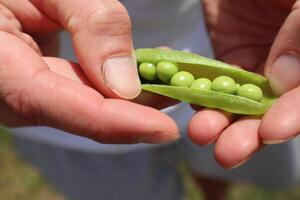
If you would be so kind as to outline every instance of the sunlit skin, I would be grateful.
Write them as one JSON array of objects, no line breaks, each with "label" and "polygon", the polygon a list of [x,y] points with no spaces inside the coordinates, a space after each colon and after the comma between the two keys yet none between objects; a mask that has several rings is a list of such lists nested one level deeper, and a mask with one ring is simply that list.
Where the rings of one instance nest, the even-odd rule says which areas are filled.
[{"label": "sunlit skin", "polygon": [[[162,143],[175,140],[179,137],[177,127],[174,121],[165,114],[155,109],[120,99],[114,92],[104,84],[101,72],[101,63],[105,61],[105,56],[124,55],[131,55],[132,51],[131,34],[131,25],[126,9],[116,0],[89,1],[73,0],[62,1],[58,0],[0,0],[0,97],[0,123],[9,126],[32,125],[43,125],[50,126],[90,138],[103,143]],[[57,32],[65,28],[71,33],[74,46],[80,65],[52,57],[47,58],[40,55],[56,56],[58,51]],[[165,101],[169,105],[174,102],[160,100],[155,102],[153,96],[146,94],[141,96],[135,100],[158,108],[165,107]]]},{"label": "sunlit skin", "polygon": [[[262,1],[256,0],[205,0],[204,3],[207,24],[212,42],[215,52],[216,58],[242,67],[248,70],[263,73],[269,78],[273,89],[278,94],[283,94],[268,112],[262,117],[250,118],[246,117],[234,116],[230,114],[213,110],[201,110],[195,114],[189,125],[189,136],[196,143],[201,145],[216,142],[215,149],[215,155],[216,159],[222,166],[227,168],[236,167],[245,162],[260,149],[262,148],[264,143],[268,144],[279,143],[295,137],[300,131],[300,103],[299,70],[295,68],[287,71],[283,70],[279,73],[272,66],[280,55],[289,52],[300,55],[300,41],[299,37],[300,27],[299,21],[300,15],[299,1],[283,0]],[[279,74],[284,77],[277,82],[274,77]]]}]

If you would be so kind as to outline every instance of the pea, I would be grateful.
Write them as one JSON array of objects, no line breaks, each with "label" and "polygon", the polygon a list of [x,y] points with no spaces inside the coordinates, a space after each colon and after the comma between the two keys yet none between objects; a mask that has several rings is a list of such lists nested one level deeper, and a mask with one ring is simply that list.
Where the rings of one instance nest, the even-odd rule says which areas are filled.
[{"label": "pea", "polygon": [[176,74],[179,70],[179,66],[175,63],[163,61],[162,61],[158,63],[156,69],[156,74],[159,79],[163,82],[165,83],[169,83],[171,78],[172,78],[174,74]]},{"label": "pea", "polygon": [[154,64],[150,63],[141,63],[139,66],[139,72],[140,76],[146,80],[152,81],[156,79],[156,68]]},{"label": "pea", "polygon": [[219,92],[227,93],[230,94],[234,94],[236,91],[236,84],[234,80],[230,77],[226,76],[220,76],[213,80],[212,85],[212,90]]},{"label": "pea", "polygon": [[185,71],[181,71],[179,72],[178,72],[172,77],[170,82],[172,86],[178,86],[185,87],[189,87],[194,81],[195,80],[193,75],[190,73]]},{"label": "pea", "polygon": [[[156,69],[157,82],[143,83],[142,88],[146,91],[161,95],[181,101],[210,108],[214,108],[226,111],[232,113],[250,115],[260,115],[266,112],[276,99],[276,97],[271,91],[268,80],[264,77],[258,74],[241,69],[235,67],[226,63],[200,56],[199,55],[181,51],[171,50],[145,48],[136,50],[137,63],[152,63],[157,64]],[[190,87],[177,87],[183,85],[185,86],[190,85],[184,82],[178,76],[183,73],[176,74],[179,70],[179,65],[181,71],[185,73],[190,73],[194,77],[199,77],[212,81],[210,90],[201,89],[201,91],[195,91],[196,86],[205,88],[203,83],[198,79],[192,83]],[[245,83],[254,85],[258,87],[261,93],[257,91],[249,95],[247,88],[243,89]],[[172,65],[172,67],[168,67],[164,65]],[[174,70],[168,71],[169,68]]]},{"label": "pea", "polygon": [[262,99],[263,95],[262,90],[257,86],[253,84],[245,84],[241,86],[240,86],[237,92],[237,95],[240,96],[248,98],[256,101],[260,101]]},{"label": "pea", "polygon": [[210,80],[206,78],[200,78],[196,80],[192,83],[191,88],[195,89],[206,90],[211,90],[211,84],[212,84]]}]

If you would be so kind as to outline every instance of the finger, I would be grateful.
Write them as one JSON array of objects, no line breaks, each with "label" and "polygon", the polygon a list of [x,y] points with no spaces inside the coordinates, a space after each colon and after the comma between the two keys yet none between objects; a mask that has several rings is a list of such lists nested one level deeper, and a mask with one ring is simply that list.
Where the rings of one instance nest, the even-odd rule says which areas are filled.
[{"label": "finger", "polygon": [[[178,138],[178,132],[175,123],[164,114],[150,108],[141,106],[127,101],[108,99],[103,99],[96,91],[82,85],[78,86],[78,84],[53,75],[52,73],[46,73],[38,78],[36,82],[31,83],[40,87],[30,90],[33,96],[29,106],[38,124],[52,126],[84,136],[94,139],[94,140],[106,143],[135,143],[139,142],[150,143],[158,143],[167,142]],[[46,80],[52,83],[43,84]],[[54,93],[52,88],[60,88],[54,90]]]},{"label": "finger", "polygon": [[129,16],[124,6],[118,0],[93,0],[88,2],[79,0],[65,0],[67,1],[51,0],[44,1],[38,0],[31,0],[35,5],[44,12],[59,22],[71,33],[73,42],[78,59],[85,72],[91,81],[102,94],[111,97],[120,97],[128,99],[132,99],[138,96],[141,91],[141,86],[137,70],[136,61],[134,56],[131,33],[131,25]]},{"label": "finger", "polygon": [[11,34],[17,37],[34,49],[37,52],[41,54],[38,46],[30,36],[26,34],[21,32],[19,26],[14,22],[17,21],[12,13],[5,8],[0,4],[0,31],[3,31]]},{"label": "finger", "polygon": [[23,28],[26,32],[35,33],[57,31],[61,25],[71,32],[75,49],[80,63],[88,77],[98,89],[107,96],[114,97],[121,97],[131,99],[135,98],[141,92],[141,87],[137,72],[137,69],[132,50],[131,27],[129,17],[125,8],[116,0],[111,1],[105,0],[98,1],[94,0],[88,2],[77,0],[76,1],[70,0],[65,1],[51,0],[44,1],[40,0],[30,0],[32,1],[17,0],[13,2],[9,0],[3,0],[2,3],[13,12],[15,13],[18,19],[22,22]]},{"label": "finger", "polygon": [[31,36],[25,33],[19,32],[18,33],[17,31],[16,36],[22,40],[27,44],[34,50],[39,54],[42,55],[42,53],[39,47],[36,42],[35,42]]},{"label": "finger", "polygon": [[188,128],[188,134],[191,140],[195,143],[201,145],[206,145],[211,143],[215,141],[224,129],[229,125],[232,120],[232,115],[228,113],[216,110],[209,109],[205,109],[199,111],[194,115],[189,123]]},{"label": "finger", "polygon": [[58,58],[52,57],[43,57],[44,62],[46,63],[50,70],[56,74],[74,81],[78,83],[79,83],[83,84],[92,88],[94,87],[90,81],[88,79],[84,73],[79,65],[79,64],[73,62]]},{"label": "finger", "polygon": [[[91,83],[83,72],[81,68],[78,64],[72,62],[57,58],[48,57],[44,57],[44,60],[48,65],[51,71],[55,72],[55,73],[75,81],[89,86],[94,88],[93,84]],[[143,91],[137,98],[132,101],[134,102],[143,105],[149,106],[158,109],[162,109],[172,105],[174,105],[178,103],[179,102],[170,98],[159,95],[154,94],[154,93]],[[64,67],[62,67],[62,63],[64,63]]]},{"label": "finger", "polygon": [[46,15],[40,10],[31,3],[31,0],[12,0],[14,1],[8,0],[1,0],[1,5],[6,8],[12,13],[13,13],[16,18],[21,22],[22,26],[22,30],[27,33],[42,33],[53,32],[59,30],[62,26],[57,22]]},{"label": "finger", "polygon": [[[51,71],[61,76],[82,84],[88,86],[93,87],[83,72],[78,64],[61,59],[57,58],[45,57],[44,60],[48,65]],[[129,143],[134,142],[143,142],[144,139],[146,143],[147,142],[163,142],[175,139],[173,136],[170,137],[162,135],[162,137],[158,134],[155,136],[146,136],[146,138],[140,138],[136,137],[136,138],[131,136],[127,139]],[[114,139],[110,137],[104,140],[107,142],[112,143],[120,143],[124,142],[127,136],[123,138],[120,138],[120,136],[118,136]],[[116,106],[111,106],[108,105],[114,113],[114,109],[118,112],[123,112],[119,109],[121,108],[116,108],[117,104]],[[112,116],[112,121],[115,121],[115,116]],[[127,105],[126,110],[130,109]],[[100,137],[100,141],[104,139]],[[146,141],[149,139],[151,141]],[[127,111],[123,110],[125,111],[124,112],[129,112]],[[167,123],[169,122],[165,122],[163,123]],[[109,119],[106,120],[110,121]],[[127,123],[126,124],[130,127]]]},{"label": "finger", "polygon": [[245,162],[250,159],[253,154],[262,147],[262,143],[258,133],[258,129],[260,124],[261,119],[253,119],[250,118],[246,119],[242,119],[234,123],[224,130],[218,139],[216,143],[215,150],[215,158],[223,167],[228,168],[234,168],[239,166]]},{"label": "finger", "polygon": [[300,117],[299,113],[300,109],[300,86],[282,95],[264,116],[259,131],[264,143],[270,144],[274,144],[283,142],[288,140],[296,136],[300,133],[300,122],[299,124]]},{"label": "finger", "polygon": [[[166,142],[178,138],[178,130],[174,121],[166,115],[154,109],[135,104],[124,100],[104,99],[98,92],[91,88],[75,81],[50,71],[48,67],[38,55],[30,48],[15,37],[6,33],[0,32],[0,49],[3,49],[0,55],[0,94],[5,103],[16,115],[21,116],[30,123],[38,125],[45,125],[57,128],[87,137],[91,138],[97,141],[108,143],[133,143],[137,142],[154,143]],[[53,63],[63,68],[69,63],[67,62],[60,62],[56,59]],[[9,44],[10,48],[4,48]]]},{"label": "finger", "polygon": [[296,87],[300,84],[300,40],[299,36],[300,30],[300,25],[299,21],[300,17],[300,1],[296,1],[294,5],[293,10],[287,18],[285,22],[279,32],[275,40],[266,63],[265,74],[268,78],[270,82],[272,88],[275,93],[280,95]]},{"label": "finger", "polygon": [[13,13],[3,5],[1,3],[0,5],[0,13],[4,15],[17,29],[21,31],[22,29],[22,27],[19,21],[18,21]]}]

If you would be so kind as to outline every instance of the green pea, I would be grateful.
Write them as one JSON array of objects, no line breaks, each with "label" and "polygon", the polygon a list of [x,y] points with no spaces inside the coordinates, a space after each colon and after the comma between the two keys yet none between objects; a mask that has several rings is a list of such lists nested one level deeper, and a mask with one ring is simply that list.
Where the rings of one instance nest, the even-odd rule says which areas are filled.
[{"label": "green pea", "polygon": [[139,66],[139,75],[146,80],[152,81],[156,79],[156,68],[154,64],[150,63],[141,63]]},{"label": "green pea", "polygon": [[[271,91],[268,80],[264,77],[258,74],[237,68],[229,64],[187,52],[174,50],[154,49],[145,48],[136,50],[137,63],[152,63],[161,67],[161,63],[165,63],[173,65],[175,69],[172,73],[166,69],[166,75],[157,71],[156,70],[157,82],[143,83],[142,88],[146,91],[161,95],[181,101],[210,108],[214,108],[226,111],[232,113],[250,115],[257,115],[264,114],[270,107],[276,99],[276,96]],[[181,87],[170,85],[170,80],[179,70],[178,66],[180,66],[180,70],[191,73],[195,77],[206,78],[215,82],[211,84],[211,90],[203,90],[195,91],[193,83],[192,82],[193,88],[189,87]],[[232,95],[244,88],[237,83],[244,84],[252,84],[258,86],[263,92],[261,100],[257,101],[252,99],[237,95]],[[160,71],[164,71],[164,65]],[[225,78],[225,83],[223,82]]]},{"label": "green pea", "polygon": [[175,63],[163,61],[162,61],[158,63],[156,69],[156,74],[160,80],[164,82],[165,83],[169,83],[171,78],[172,78],[174,74],[176,74],[179,70],[179,66]]},{"label": "green pea", "polygon": [[195,89],[206,90],[211,90],[211,84],[212,84],[210,80],[206,78],[200,78],[196,80],[192,83],[191,88]]},{"label": "green pea", "polygon": [[237,95],[240,96],[248,98],[256,101],[260,101],[262,99],[263,95],[262,90],[257,86],[253,84],[245,84],[241,86],[240,86],[237,92]]},{"label": "green pea", "polygon": [[185,87],[189,87],[194,81],[195,80],[193,75],[190,73],[185,71],[181,71],[179,72],[178,72],[172,77],[170,82],[172,86],[178,86]]},{"label": "green pea", "polygon": [[236,91],[236,84],[234,80],[230,77],[226,76],[220,76],[213,80],[212,85],[212,90],[219,92],[231,94],[234,94]]}]

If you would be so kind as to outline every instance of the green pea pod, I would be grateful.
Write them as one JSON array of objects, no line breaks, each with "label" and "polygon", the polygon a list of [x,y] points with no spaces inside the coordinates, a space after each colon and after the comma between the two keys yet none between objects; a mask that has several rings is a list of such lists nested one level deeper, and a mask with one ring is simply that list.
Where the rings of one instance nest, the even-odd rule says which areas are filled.
[{"label": "green pea pod", "polygon": [[263,93],[263,99],[259,102],[240,96],[213,91],[199,90],[186,87],[182,87],[159,84],[143,84],[143,90],[166,96],[177,100],[186,102],[206,107],[220,109],[232,113],[250,115],[259,115],[264,114],[276,99],[269,86],[268,80],[264,77],[258,74],[240,69],[228,64],[187,52],[172,50],[144,48],[146,49],[136,49],[136,57],[138,63],[151,63],[156,64],[162,61],[173,62],[177,63],[182,71],[187,71],[193,74],[195,78],[200,78],[204,77],[212,80],[220,76],[224,75],[232,77],[237,83],[242,84],[250,83],[256,85],[262,89]]}]

